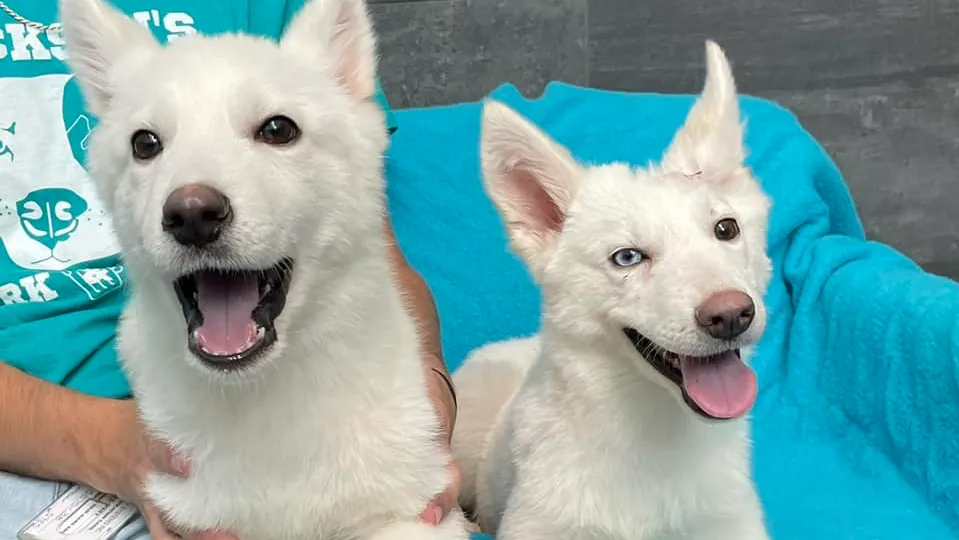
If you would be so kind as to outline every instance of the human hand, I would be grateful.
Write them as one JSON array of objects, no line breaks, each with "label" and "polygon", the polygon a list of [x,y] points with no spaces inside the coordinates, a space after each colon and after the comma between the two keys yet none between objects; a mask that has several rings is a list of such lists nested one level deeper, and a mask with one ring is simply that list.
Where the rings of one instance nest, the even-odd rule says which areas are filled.
[{"label": "human hand", "polygon": [[[124,464],[115,468],[107,489],[91,484],[95,488],[114,494],[138,506],[153,540],[239,540],[234,534],[220,531],[203,531],[192,533],[185,531],[173,531],[164,521],[163,517],[142,492],[148,475],[153,471],[183,478],[190,477],[191,463],[188,457],[178,455],[168,444],[153,439],[143,427],[138,418],[134,402],[121,402],[122,406],[118,420],[115,424],[118,434],[114,439],[125,443],[113,447],[119,449],[121,458],[115,461]],[[447,487],[432,500],[420,515],[420,519],[427,524],[438,525],[452,511],[458,507],[458,498],[462,481],[461,472],[452,455],[450,442],[456,414],[455,398],[442,374],[432,371],[428,388],[428,395],[440,421],[438,440],[446,457],[449,480]]]},{"label": "human hand", "polygon": [[[420,516],[420,520],[430,525],[436,526],[453,510],[458,507],[458,498],[461,487],[462,479],[460,469],[450,454],[447,466],[447,472],[451,480],[444,491],[439,494],[428,504],[426,508]],[[446,450],[449,451],[448,444]]]},{"label": "human hand", "polygon": [[[460,469],[451,455],[448,442],[443,446],[449,457],[447,471],[450,478],[450,482],[445,490],[435,497],[427,506],[420,516],[421,521],[431,525],[437,525],[454,509],[458,507],[458,497],[462,481]],[[185,478],[190,475],[190,463],[188,459],[177,456],[173,450],[164,444],[151,440],[149,443],[151,459],[157,469],[173,475]],[[214,531],[205,531],[193,536],[179,535],[185,540],[238,540],[236,536],[229,533]],[[154,511],[151,516],[154,526],[163,527],[163,522]],[[144,517],[149,527],[151,522],[144,513]],[[158,537],[162,540],[167,540],[167,537]]]},{"label": "human hand", "polygon": [[[456,414],[456,404],[452,386],[445,372],[445,367],[441,359],[429,357],[425,363],[428,368],[427,373],[427,394],[439,420],[440,428],[437,442],[442,448],[446,462],[447,473],[450,481],[445,489],[430,502],[420,516],[421,521],[434,526],[439,524],[452,511],[458,507],[458,498],[462,482],[461,471],[451,453],[451,440]],[[443,371],[437,369],[436,364],[444,367]]]},{"label": "human hand", "polygon": [[[438,495],[428,504],[426,509],[420,516],[420,520],[430,525],[437,526],[452,511],[458,507],[458,498],[462,483],[462,476],[459,466],[450,454],[447,470],[450,477],[451,481],[445,490]],[[478,526],[470,521],[466,521],[466,528],[467,532],[481,532]],[[447,444],[444,449],[449,453],[449,445]]]},{"label": "human hand", "polygon": [[[448,458],[447,471],[450,481],[445,490],[436,496],[419,516],[422,521],[433,526],[437,525],[454,509],[458,507],[458,497],[462,481],[460,469],[452,457],[447,429],[443,428],[440,435],[440,442]],[[191,463],[189,458],[177,455],[167,444],[147,438],[148,455],[156,470],[186,479],[191,473]],[[177,537],[156,536],[153,531],[154,527],[159,528],[162,534],[166,529],[157,512],[147,504],[143,513],[149,529],[154,540],[166,540]],[[182,534],[178,535],[185,540],[239,540],[236,536],[229,533],[216,531],[205,531],[192,536]],[[447,422],[441,422],[445,427]]]},{"label": "human hand", "polygon": [[[170,532],[176,530],[165,522],[161,515],[152,505],[147,502],[140,507],[152,539],[153,540],[169,540],[178,538],[184,540],[238,540],[236,535],[224,531],[210,530],[194,532],[184,531]],[[192,462],[187,458],[179,455],[167,444],[145,435],[147,450],[153,470],[182,478],[188,478],[191,473]],[[154,529],[158,529],[158,533],[153,533]],[[165,533],[169,536],[161,536]],[[160,534],[159,538],[156,534]]]},{"label": "human hand", "polygon": [[108,447],[104,451],[114,459],[107,459],[103,462],[112,464],[102,480],[92,487],[117,496],[136,505],[140,511],[152,540],[238,540],[235,535],[216,531],[177,531],[167,523],[160,512],[149,500],[144,491],[145,482],[149,474],[155,472],[187,479],[191,471],[190,460],[179,457],[166,443],[153,439],[139,420],[135,403],[131,401],[118,402],[118,408],[112,423],[113,436],[106,439]]}]

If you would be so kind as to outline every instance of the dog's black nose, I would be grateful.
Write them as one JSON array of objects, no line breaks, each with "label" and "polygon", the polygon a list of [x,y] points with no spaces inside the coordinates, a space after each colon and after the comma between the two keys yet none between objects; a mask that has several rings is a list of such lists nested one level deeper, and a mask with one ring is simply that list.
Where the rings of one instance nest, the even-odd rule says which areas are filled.
[{"label": "dog's black nose", "polygon": [[745,332],[750,327],[755,315],[755,306],[753,300],[746,294],[740,291],[729,290],[713,294],[698,307],[695,314],[695,318],[699,326],[712,337],[725,340],[731,340]]},{"label": "dog's black nose", "polygon": [[232,210],[229,200],[223,193],[208,186],[194,183],[177,188],[168,197],[162,209],[162,228],[179,243],[186,246],[203,247],[216,241],[225,227],[229,224],[232,218]]}]

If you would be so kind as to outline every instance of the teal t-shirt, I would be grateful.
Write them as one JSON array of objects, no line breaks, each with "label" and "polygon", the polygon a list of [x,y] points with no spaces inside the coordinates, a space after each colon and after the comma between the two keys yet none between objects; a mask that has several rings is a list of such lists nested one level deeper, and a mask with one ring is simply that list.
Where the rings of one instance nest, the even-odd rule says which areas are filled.
[{"label": "teal t-shirt", "polygon": [[[131,390],[117,362],[115,347],[116,325],[125,299],[124,286],[129,278],[120,259],[112,225],[84,169],[87,138],[96,121],[83,107],[81,92],[65,64],[64,42],[58,30],[37,32],[0,11],[0,360],[45,380],[97,396],[127,397]],[[241,31],[277,38],[304,0],[113,0],[113,4],[152,30],[162,42],[186,35]],[[58,21],[56,0],[6,0],[6,5],[28,20],[45,25]],[[391,132],[396,127],[382,91],[376,96],[386,111]]]}]

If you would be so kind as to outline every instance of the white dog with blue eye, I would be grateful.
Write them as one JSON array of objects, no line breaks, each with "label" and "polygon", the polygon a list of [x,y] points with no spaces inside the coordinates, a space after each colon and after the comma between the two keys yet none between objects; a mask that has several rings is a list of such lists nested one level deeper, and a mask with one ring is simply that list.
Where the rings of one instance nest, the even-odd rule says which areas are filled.
[{"label": "white dog with blue eye", "polygon": [[706,86],[659,164],[642,170],[619,164],[583,168],[566,150],[506,106],[489,101],[483,113],[481,159],[486,190],[501,215],[514,250],[526,263],[543,291],[542,332],[536,337],[490,344],[473,352],[454,376],[461,403],[452,446],[465,476],[461,504],[476,515],[482,529],[506,540],[767,540],[763,513],[751,476],[749,429],[745,417],[756,399],[757,378],[745,361],[764,330],[767,316],[763,298],[772,269],[766,253],[768,199],[744,163],[745,150],[736,89],[729,64],[719,46],[708,42]]}]

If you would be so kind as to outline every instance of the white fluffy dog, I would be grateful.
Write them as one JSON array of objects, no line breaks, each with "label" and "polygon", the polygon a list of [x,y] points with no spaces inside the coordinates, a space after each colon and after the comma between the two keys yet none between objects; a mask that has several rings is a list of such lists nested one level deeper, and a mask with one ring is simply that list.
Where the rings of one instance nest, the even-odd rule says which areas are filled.
[{"label": "white fluffy dog", "polygon": [[454,436],[454,452],[463,470],[465,482],[461,504],[475,513],[482,528],[503,540],[758,540],[767,538],[761,507],[752,480],[747,415],[757,395],[756,376],[743,360],[762,334],[767,319],[763,297],[772,269],[765,250],[769,201],[743,162],[745,151],[735,83],[723,51],[713,43],[707,43],[708,70],[704,90],[659,165],[638,170],[622,164],[584,168],[565,149],[504,105],[488,102],[484,111],[481,153],[485,187],[504,220],[512,245],[543,289],[544,313],[540,336],[492,344],[474,351],[455,375],[461,408]]},{"label": "white fluffy dog", "polygon": [[193,474],[187,481],[156,474],[148,480],[148,494],[174,524],[191,529],[223,528],[246,540],[465,539],[462,514],[454,514],[437,528],[418,523],[417,516],[448,481],[442,450],[434,442],[438,424],[426,394],[415,328],[391,275],[382,229],[385,208],[381,156],[388,142],[384,118],[374,101],[375,73],[374,37],[362,0],[313,0],[303,8],[279,42],[240,35],[184,38],[162,47],[145,28],[99,0],[60,0],[69,58],[90,109],[100,120],[89,145],[89,169],[112,216],[135,285],[120,328],[119,346],[148,428],[194,458]]}]

